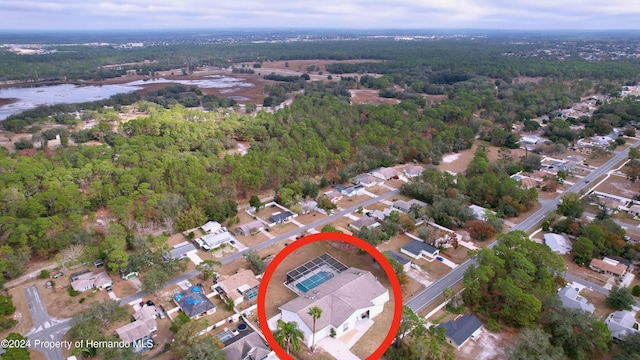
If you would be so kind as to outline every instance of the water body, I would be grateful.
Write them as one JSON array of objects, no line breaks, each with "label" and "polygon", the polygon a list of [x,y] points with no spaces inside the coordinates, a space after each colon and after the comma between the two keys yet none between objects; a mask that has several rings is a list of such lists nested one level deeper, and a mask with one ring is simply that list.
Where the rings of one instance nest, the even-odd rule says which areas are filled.
[{"label": "water body", "polygon": [[44,86],[4,88],[0,89],[0,98],[7,99],[16,99],[16,101],[0,107],[0,121],[12,115],[34,108],[40,105],[51,105],[63,103],[78,103],[105,99],[119,93],[126,93],[142,89],[146,85],[165,83],[176,83],[188,86],[194,86],[205,89],[218,89],[223,94],[230,94],[242,87],[253,87],[254,85],[243,80],[222,75],[211,75],[199,80],[171,80],[160,78],[146,81],[138,80],[123,84],[94,85],[86,86],[67,84]]}]

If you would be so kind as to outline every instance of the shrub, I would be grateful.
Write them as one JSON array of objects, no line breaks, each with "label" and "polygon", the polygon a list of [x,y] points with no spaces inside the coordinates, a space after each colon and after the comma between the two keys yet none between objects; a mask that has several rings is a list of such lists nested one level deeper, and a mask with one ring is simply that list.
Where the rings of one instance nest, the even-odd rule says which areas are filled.
[{"label": "shrub", "polygon": [[640,297],[640,285],[635,285],[632,289],[632,294],[633,296]]},{"label": "shrub", "polygon": [[85,300],[84,296],[83,298],[81,298],[79,299],[79,303],[82,304]]},{"label": "shrub", "polygon": [[40,271],[39,278],[41,279],[45,279],[50,277],[50,271],[45,269],[44,269]]},{"label": "shrub", "polygon": [[487,323],[487,329],[492,332],[497,333],[501,332],[501,328],[499,324],[496,319],[490,318]]},{"label": "shrub", "polygon": [[79,291],[74,290],[70,285],[68,288],[68,292],[71,297],[73,297],[77,296],[81,294],[81,292]]}]

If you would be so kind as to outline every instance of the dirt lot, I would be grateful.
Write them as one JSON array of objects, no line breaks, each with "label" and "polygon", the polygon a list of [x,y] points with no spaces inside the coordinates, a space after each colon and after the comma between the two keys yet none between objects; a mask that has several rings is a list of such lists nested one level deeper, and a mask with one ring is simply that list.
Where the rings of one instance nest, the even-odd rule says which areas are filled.
[{"label": "dirt lot", "polygon": [[381,98],[379,95],[379,90],[359,89],[350,89],[351,97],[351,104],[368,104],[372,105],[387,104],[391,105],[400,103],[400,99],[388,98]]},{"label": "dirt lot", "polygon": [[483,330],[480,337],[474,341],[473,339],[467,343],[459,350],[453,350],[457,360],[491,360],[506,359],[505,349],[514,343],[519,333],[513,329],[504,329],[499,333],[493,333],[485,329]]},{"label": "dirt lot", "polygon": [[328,216],[315,211],[312,212],[304,215],[299,215],[299,216],[295,218],[295,220],[303,224],[307,225],[325,218]]},{"label": "dirt lot", "polygon": [[631,183],[627,178],[622,176],[612,175],[604,182],[598,186],[595,190],[601,192],[607,193],[632,199],[638,192],[639,187],[638,184]]},{"label": "dirt lot", "polygon": [[365,195],[356,195],[350,197],[346,196],[342,198],[342,199],[338,201],[337,205],[342,208],[348,208],[359,204],[365,201],[366,200],[371,199],[369,196]]},{"label": "dirt lot", "polygon": [[[444,154],[442,161],[438,166],[438,169],[442,171],[450,171],[454,173],[461,173],[465,172],[469,164],[473,158],[476,150],[479,144],[487,145],[489,150],[488,157],[491,162],[495,162],[500,158],[499,153],[499,148],[495,146],[489,146],[488,142],[476,141],[473,146],[469,149],[461,151],[458,153]],[[511,156],[516,160],[525,155],[525,149],[511,149]]]},{"label": "dirt lot", "polygon": [[595,310],[594,314],[599,318],[604,318],[610,314],[613,310],[609,308],[606,304],[606,297],[605,295],[589,289],[588,288],[581,291],[580,294],[585,298],[592,304],[595,306]]}]

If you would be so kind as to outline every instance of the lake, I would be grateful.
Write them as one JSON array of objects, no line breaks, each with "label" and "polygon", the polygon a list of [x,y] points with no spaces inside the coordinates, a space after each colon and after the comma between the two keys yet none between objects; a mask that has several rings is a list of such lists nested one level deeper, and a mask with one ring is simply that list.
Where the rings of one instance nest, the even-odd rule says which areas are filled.
[{"label": "lake", "polygon": [[241,87],[253,87],[254,85],[241,79],[220,75],[212,75],[196,80],[170,80],[162,78],[144,81],[140,80],[122,84],[92,85],[86,86],[67,84],[44,86],[0,88],[0,99],[17,99],[14,103],[0,106],[0,121],[12,115],[34,108],[40,105],[51,105],[63,103],[78,103],[105,99],[119,93],[126,93],[139,90],[147,85],[163,83],[174,83],[206,89],[218,89],[223,94],[228,94]]}]

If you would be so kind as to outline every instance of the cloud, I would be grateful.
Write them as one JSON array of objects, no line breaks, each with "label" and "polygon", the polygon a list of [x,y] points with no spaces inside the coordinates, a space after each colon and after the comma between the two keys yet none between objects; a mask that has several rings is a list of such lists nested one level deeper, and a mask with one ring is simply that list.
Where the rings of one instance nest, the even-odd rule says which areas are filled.
[{"label": "cloud", "polygon": [[0,5],[0,29],[93,29],[199,28],[275,27],[338,28],[475,28],[520,29],[611,28],[640,28],[640,7],[629,5],[627,0],[596,1],[592,0],[567,0],[562,2],[555,0],[395,0],[327,0],[310,2],[285,0],[258,1],[254,0],[153,0],[47,0],[41,1],[1,0]]}]

